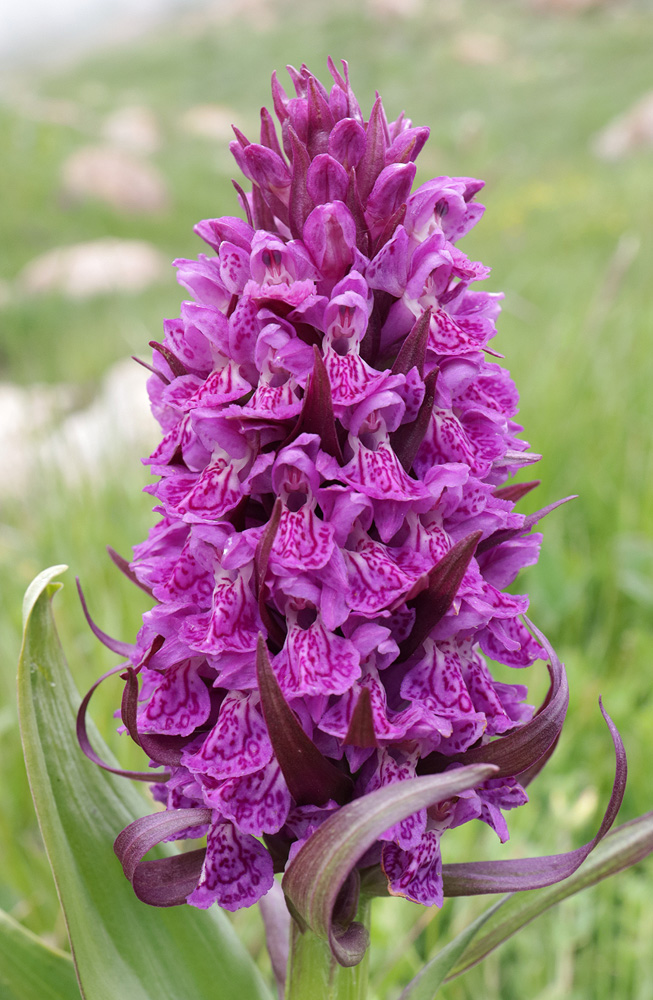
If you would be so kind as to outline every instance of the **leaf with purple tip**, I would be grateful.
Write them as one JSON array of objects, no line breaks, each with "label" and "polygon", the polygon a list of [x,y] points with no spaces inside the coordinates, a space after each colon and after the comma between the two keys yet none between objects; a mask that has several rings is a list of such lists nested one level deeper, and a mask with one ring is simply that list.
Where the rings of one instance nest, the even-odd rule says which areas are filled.
[{"label": "leaf with purple tip", "polygon": [[301,848],[288,867],[282,881],[284,890],[298,916],[320,937],[329,941],[332,952],[341,965],[352,966],[361,961],[367,946],[367,931],[355,922],[346,927],[334,927],[333,913],[341,890],[360,859],[384,831],[421,809],[452,797],[476,786],[494,775],[496,769],[491,765],[473,765],[438,775],[414,778],[383,787],[349,803],[323,823]]},{"label": "leaf with purple tip", "polygon": [[[503,900],[501,905],[488,914],[489,919],[482,935],[464,949],[459,959],[452,967],[447,978],[453,978],[480,961],[493,950],[528,923],[554,905],[566,898],[640,862],[653,853],[653,810],[611,831],[576,872],[563,881],[540,889],[515,893]],[[405,1000],[418,1000],[418,995],[408,994]]]},{"label": "leaf with purple tip", "polygon": [[622,802],[626,783],[627,768],[625,751],[619,733],[601,704],[601,711],[612,736],[616,759],[616,767],[613,788],[603,819],[595,837],[585,845],[567,853],[533,858],[443,865],[444,896],[452,896],[510,892],[526,889],[533,889],[554,884],[574,873],[612,826]]},{"label": "leaf with purple tip", "polygon": [[583,863],[578,870],[567,878],[550,886],[512,893],[491,906],[451,941],[423,967],[402,993],[399,1000],[433,1000],[442,984],[458,976],[481,961],[492,951],[533,920],[561,901],[643,860],[653,852],[653,811],[642,816],[611,831]]}]

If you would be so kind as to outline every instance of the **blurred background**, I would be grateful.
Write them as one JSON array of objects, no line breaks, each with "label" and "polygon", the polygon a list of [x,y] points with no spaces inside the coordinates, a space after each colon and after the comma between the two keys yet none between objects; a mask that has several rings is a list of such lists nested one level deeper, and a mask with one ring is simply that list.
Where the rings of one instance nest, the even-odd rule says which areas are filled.
[{"label": "blurred background", "polygon": [[[499,851],[490,832],[470,824],[445,844],[445,860],[552,853],[578,846],[594,835],[614,776],[611,743],[597,705],[599,693],[624,736],[631,773],[621,821],[653,806],[653,292],[653,7],[642,0],[368,0],[357,3],[277,0],[67,0],[56,5],[30,0],[0,14],[0,584],[2,591],[0,694],[0,906],[38,934],[65,947],[65,930],[31,804],[20,751],[14,691],[22,593],[36,572],[56,562],[72,567],[56,606],[61,637],[80,690],[115,662],[86,629],[74,591],[73,575],[81,576],[92,612],[103,629],[126,640],[135,635],[147,598],[121,578],[104,552],[108,543],[127,557],[153,521],[141,458],[158,438],[145,401],[145,373],[129,356],[147,357],[165,316],[176,316],[183,296],[169,261],[203,251],[191,228],[198,219],[239,212],[230,178],[236,174],[228,149],[232,121],[254,140],[260,105],[269,102],[269,74],[304,62],[325,81],[327,55],[348,59],[355,92],[367,112],[378,88],[390,118],[404,109],[414,123],[431,126],[431,138],[419,161],[418,181],[441,174],[482,176],[486,217],[461,247],[494,269],[486,287],[507,294],[494,347],[502,352],[520,391],[525,436],[541,455],[539,489],[521,503],[525,513],[573,492],[580,497],[545,519],[541,563],[524,574],[517,589],[531,594],[531,617],[548,635],[568,667],[572,700],[563,738],[548,768],[531,787],[531,804],[510,816],[511,843]],[[443,992],[444,999],[649,1000],[653,993],[653,865],[649,862],[552,910]],[[393,1000],[439,940],[462,928],[485,904],[479,899],[451,901],[440,911],[425,911],[396,899],[378,903],[373,931],[373,1000]],[[128,766],[138,759],[114,730],[119,686],[98,694],[93,714],[108,741]],[[239,929],[267,971],[257,913],[236,914]],[[529,679],[535,699],[546,690],[543,666],[536,664]],[[97,859],[113,877],[116,861]]]}]

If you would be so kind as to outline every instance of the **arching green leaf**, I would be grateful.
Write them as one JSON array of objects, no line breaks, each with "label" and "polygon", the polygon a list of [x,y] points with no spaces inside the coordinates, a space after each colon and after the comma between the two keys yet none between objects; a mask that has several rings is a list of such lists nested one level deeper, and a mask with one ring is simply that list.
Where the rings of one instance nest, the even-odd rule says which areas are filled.
[{"label": "arching green leaf", "polygon": [[[187,907],[155,910],[138,901],[113,852],[113,840],[124,827],[148,811],[148,803],[128,781],[100,769],[82,755],[75,736],[75,719],[79,700],[60,646],[51,609],[51,598],[61,584],[51,582],[67,567],[56,566],[40,574],[27,591],[24,604],[24,636],[18,677],[21,730],[28,775],[41,829],[67,923],[76,968],[85,1000],[177,1000],[214,996],[218,982],[221,1000],[270,1000],[270,995],[252,960],[238,940],[226,916],[216,908],[204,913]],[[112,756],[95,731],[92,743],[105,760]]]},{"label": "arching green leaf", "polygon": [[80,994],[72,961],[70,955],[51,947],[4,912],[0,910],[0,996],[5,1000],[79,1000]]}]

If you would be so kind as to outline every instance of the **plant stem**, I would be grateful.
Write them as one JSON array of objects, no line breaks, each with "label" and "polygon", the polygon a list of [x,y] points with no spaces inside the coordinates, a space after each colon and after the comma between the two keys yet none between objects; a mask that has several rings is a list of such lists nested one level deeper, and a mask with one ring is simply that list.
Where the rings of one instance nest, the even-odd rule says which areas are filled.
[{"label": "plant stem", "polygon": [[[328,943],[308,929],[303,934],[297,923],[293,920],[285,996],[285,1000],[366,1000],[369,974],[368,963],[369,948],[361,964],[348,968],[340,966],[331,953]],[[356,919],[369,928],[370,912],[370,899],[361,902]]]}]

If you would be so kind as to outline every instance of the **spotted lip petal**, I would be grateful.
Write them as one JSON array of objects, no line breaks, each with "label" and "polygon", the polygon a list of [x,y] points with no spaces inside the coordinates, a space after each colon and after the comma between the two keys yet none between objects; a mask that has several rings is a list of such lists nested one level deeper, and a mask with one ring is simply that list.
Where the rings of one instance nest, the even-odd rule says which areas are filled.
[{"label": "spotted lip petal", "polygon": [[451,756],[434,753],[420,762],[420,773],[428,773],[448,766],[453,762],[466,764],[486,762],[498,766],[497,777],[520,775],[534,768],[542,758],[550,756],[557,743],[565,718],[569,700],[569,691],[565,670],[547,639],[532,623],[527,622],[549,655],[549,670],[551,678],[551,688],[541,709],[530,721],[484,746],[473,747],[465,752]]}]

